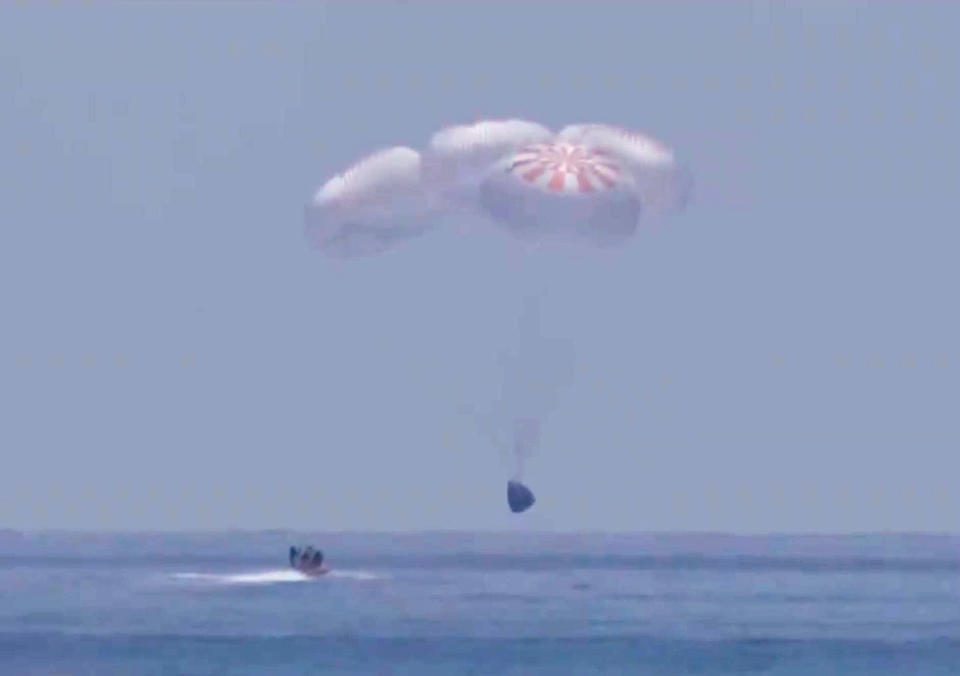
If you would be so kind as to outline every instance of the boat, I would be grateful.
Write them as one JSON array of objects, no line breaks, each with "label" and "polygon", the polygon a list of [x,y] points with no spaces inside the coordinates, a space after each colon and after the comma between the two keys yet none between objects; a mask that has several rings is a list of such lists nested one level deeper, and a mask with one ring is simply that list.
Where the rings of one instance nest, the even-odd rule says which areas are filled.
[{"label": "boat", "polygon": [[323,554],[320,550],[316,550],[312,547],[308,546],[301,550],[291,545],[289,552],[289,561],[291,567],[301,573],[312,577],[317,576],[321,576],[329,572],[330,568],[325,564]]}]

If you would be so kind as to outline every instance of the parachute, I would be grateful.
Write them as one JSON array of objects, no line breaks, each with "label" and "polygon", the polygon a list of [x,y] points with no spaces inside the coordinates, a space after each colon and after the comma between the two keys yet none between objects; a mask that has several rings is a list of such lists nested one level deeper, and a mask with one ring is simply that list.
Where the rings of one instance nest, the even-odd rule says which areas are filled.
[{"label": "parachute", "polygon": [[551,131],[536,123],[513,119],[505,120],[482,121],[472,125],[459,125],[446,128],[438,132],[430,139],[424,162],[424,180],[446,204],[449,209],[476,209],[480,185],[498,162],[519,147],[549,140],[553,135]]},{"label": "parachute", "polygon": [[424,188],[421,175],[421,156],[417,151],[404,147],[395,147],[371,155],[325,183],[315,194],[306,210],[305,231],[308,239],[315,248],[332,257],[352,258],[379,254],[406,240],[419,236],[428,230],[428,192]]},{"label": "parachute", "polygon": [[622,166],[609,156],[581,145],[551,142],[526,146],[505,158],[481,184],[480,204],[485,213],[520,237],[537,242],[545,237],[565,238],[571,236],[601,243],[616,244],[626,239],[635,230],[641,210],[640,200],[634,191],[631,179],[625,174]]},{"label": "parachute", "polygon": [[306,208],[305,231],[314,248],[331,257],[350,258],[380,254],[428,232],[448,215],[470,214],[499,225],[520,239],[537,242],[553,239],[571,239],[599,246],[618,246],[632,237],[642,217],[660,216],[682,206],[689,200],[692,182],[669,148],[647,136],[605,124],[573,124],[556,133],[534,122],[510,118],[449,127],[434,134],[423,153],[404,146],[377,151],[323,184]]},{"label": "parachute", "polygon": [[[382,254],[439,226],[450,217],[470,217],[495,226],[522,241],[541,243],[549,240],[572,241],[595,247],[618,247],[631,239],[642,220],[656,218],[687,205],[693,184],[686,169],[678,162],[672,150],[653,138],[609,124],[570,124],[556,133],[538,123],[511,118],[448,127],[434,134],[422,152],[404,145],[375,152],[320,186],[305,210],[305,234],[316,251],[333,258],[356,258]],[[548,362],[549,378],[531,377],[530,368],[538,362],[536,355],[549,356],[548,345],[539,338],[537,315],[528,302],[525,333],[538,340],[511,365],[511,387],[520,393],[516,409],[508,414],[514,422],[513,451],[517,470],[507,485],[508,505],[513,513],[525,512],[536,502],[532,491],[521,481],[524,463],[538,443],[540,421],[547,411],[564,365]],[[533,380],[550,391],[543,393],[530,385]]]},{"label": "parachute", "polygon": [[559,140],[588,147],[602,153],[608,153],[617,157],[629,171],[633,190],[641,202],[646,217],[662,216],[672,210],[683,207],[689,202],[692,191],[692,179],[688,171],[677,163],[674,152],[658,141],[642,134],[614,126],[597,124],[578,124],[565,127],[556,135]]}]

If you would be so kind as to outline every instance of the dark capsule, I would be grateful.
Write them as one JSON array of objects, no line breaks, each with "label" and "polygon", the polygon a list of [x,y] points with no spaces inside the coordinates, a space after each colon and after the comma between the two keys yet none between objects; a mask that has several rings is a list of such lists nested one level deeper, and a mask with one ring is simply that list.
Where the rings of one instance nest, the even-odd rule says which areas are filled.
[{"label": "dark capsule", "polygon": [[534,504],[535,499],[533,492],[525,485],[516,480],[510,480],[507,485],[507,498],[508,504],[512,512],[519,513],[527,510]]}]

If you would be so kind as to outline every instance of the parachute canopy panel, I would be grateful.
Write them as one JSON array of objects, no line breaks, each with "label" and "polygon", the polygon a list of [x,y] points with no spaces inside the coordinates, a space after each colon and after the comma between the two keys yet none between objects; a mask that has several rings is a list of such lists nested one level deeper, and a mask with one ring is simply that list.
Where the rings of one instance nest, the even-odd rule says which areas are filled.
[{"label": "parachute canopy panel", "polygon": [[469,125],[460,125],[448,127],[434,134],[429,143],[424,159],[424,175],[426,181],[455,205],[470,204],[475,200],[477,189],[484,176],[506,155],[525,145],[549,140],[554,135],[549,129],[536,123],[517,119],[503,120],[488,120]]},{"label": "parachute canopy panel", "polygon": [[526,146],[506,158],[501,164],[481,185],[480,206],[486,214],[521,237],[533,240],[562,239],[572,237],[591,240],[596,243],[617,243],[634,233],[640,213],[640,201],[633,192],[631,179],[618,160],[604,153],[576,144],[551,142]]},{"label": "parachute canopy panel", "polygon": [[334,257],[353,257],[378,254],[426,231],[427,197],[421,177],[421,157],[417,151],[402,146],[374,153],[328,181],[317,191],[306,210],[305,229],[308,238],[316,249]]},{"label": "parachute canopy panel", "polygon": [[557,138],[566,142],[582,144],[593,150],[607,154],[618,159],[626,171],[630,173],[635,192],[641,201],[645,216],[661,215],[684,206],[689,201],[692,190],[692,180],[688,171],[678,163],[672,150],[652,137],[633,131],[610,125],[600,124],[577,124],[565,127],[558,133]]},{"label": "parachute canopy panel", "polygon": [[434,134],[429,143],[427,154],[431,159],[466,164],[476,162],[488,164],[520,146],[549,140],[553,134],[549,129],[537,123],[516,119],[483,121],[470,125],[459,125],[448,127]]},{"label": "parachute canopy panel", "polygon": [[669,148],[652,138],[636,132],[609,125],[597,124],[577,124],[564,127],[557,135],[557,140],[586,145],[594,149],[612,153],[633,164],[650,166],[665,165],[672,165],[675,161],[673,153]]}]

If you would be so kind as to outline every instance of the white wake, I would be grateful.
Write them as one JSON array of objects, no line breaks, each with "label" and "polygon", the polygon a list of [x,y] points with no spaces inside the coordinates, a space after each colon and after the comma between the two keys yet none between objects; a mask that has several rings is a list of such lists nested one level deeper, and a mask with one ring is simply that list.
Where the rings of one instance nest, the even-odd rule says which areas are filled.
[{"label": "white wake", "polygon": [[314,577],[306,575],[298,571],[289,569],[274,569],[270,570],[235,573],[227,573],[182,572],[171,575],[174,579],[215,584],[232,585],[263,585],[287,583],[298,583],[315,581],[327,578],[334,578],[367,581],[383,579],[387,576],[371,572],[358,570],[332,570],[325,575]]}]

